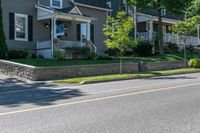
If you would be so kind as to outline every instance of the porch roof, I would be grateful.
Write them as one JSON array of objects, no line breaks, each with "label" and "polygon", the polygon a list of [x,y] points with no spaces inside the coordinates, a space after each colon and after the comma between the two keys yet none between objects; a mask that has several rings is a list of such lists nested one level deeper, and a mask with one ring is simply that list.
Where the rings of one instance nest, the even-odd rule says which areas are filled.
[{"label": "porch roof", "polygon": [[37,8],[37,19],[39,20],[43,20],[50,19],[54,17],[59,18],[57,19],[62,19],[78,21],[83,22],[90,22],[94,20],[96,20],[96,18],[85,15],[81,13],[77,6],[73,5],[73,6],[61,9],[55,9],[48,6],[43,5],[39,4],[37,4],[36,3],[35,8]]}]

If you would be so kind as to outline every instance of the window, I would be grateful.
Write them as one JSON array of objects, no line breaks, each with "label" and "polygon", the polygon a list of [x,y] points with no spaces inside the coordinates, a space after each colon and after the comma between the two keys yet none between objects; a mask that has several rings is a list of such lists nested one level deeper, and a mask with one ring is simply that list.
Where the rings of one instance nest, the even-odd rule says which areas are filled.
[{"label": "window", "polygon": [[62,9],[60,8],[62,8],[63,0],[51,0],[51,7],[56,8]]},{"label": "window", "polygon": [[26,41],[28,41],[28,17],[27,15],[19,14],[15,14],[15,40]]}]

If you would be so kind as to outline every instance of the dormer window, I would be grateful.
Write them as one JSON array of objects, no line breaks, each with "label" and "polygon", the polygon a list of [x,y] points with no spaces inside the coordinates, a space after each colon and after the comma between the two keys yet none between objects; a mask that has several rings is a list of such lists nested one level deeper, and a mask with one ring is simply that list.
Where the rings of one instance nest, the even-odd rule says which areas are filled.
[{"label": "dormer window", "polygon": [[63,4],[63,0],[51,0],[51,7],[61,9]]}]

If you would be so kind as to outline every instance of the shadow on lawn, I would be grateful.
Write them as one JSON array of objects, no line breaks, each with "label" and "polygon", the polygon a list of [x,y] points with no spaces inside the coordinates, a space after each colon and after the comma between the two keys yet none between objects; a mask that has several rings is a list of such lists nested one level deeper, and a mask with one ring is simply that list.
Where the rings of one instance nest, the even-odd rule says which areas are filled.
[{"label": "shadow on lawn", "polygon": [[[85,95],[80,90],[76,89],[52,89],[57,87],[55,86],[57,85],[43,83],[31,85],[25,84],[26,83],[21,84],[18,83],[20,82],[22,83],[22,81],[20,81],[12,79],[5,79],[3,82],[1,79],[0,84],[0,106],[15,107],[17,107],[23,104],[33,104],[42,106],[49,105],[53,105],[55,101],[64,99],[68,99],[76,97],[80,97]],[[12,83],[13,87],[4,85],[7,84],[9,80],[13,82],[9,82],[10,83]]]}]

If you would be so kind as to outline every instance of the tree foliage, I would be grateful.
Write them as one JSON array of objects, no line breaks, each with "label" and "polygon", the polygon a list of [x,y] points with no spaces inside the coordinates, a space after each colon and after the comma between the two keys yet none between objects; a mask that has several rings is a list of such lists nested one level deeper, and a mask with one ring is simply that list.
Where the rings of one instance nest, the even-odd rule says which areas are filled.
[{"label": "tree foliage", "polygon": [[187,9],[187,17],[189,18],[195,16],[200,15],[200,0],[194,0],[191,4]]},{"label": "tree foliage", "polygon": [[108,17],[107,20],[108,25],[105,25],[104,30],[105,35],[109,37],[108,38],[105,42],[108,48],[114,49],[118,49],[120,52],[121,56],[122,56],[131,49],[134,44],[137,44],[134,41],[129,35],[133,28],[133,19],[132,17],[128,17],[126,16],[126,12],[122,11],[120,11],[119,13],[118,11],[116,18],[112,17]]},{"label": "tree foliage", "polygon": [[7,46],[6,45],[5,36],[3,28],[3,20],[2,11],[1,4],[1,0],[0,1],[0,59],[5,59],[7,54]]},{"label": "tree foliage", "polygon": [[172,26],[171,29],[173,32],[174,33],[180,35],[187,35],[192,33],[196,31],[197,29],[197,27],[200,23],[200,16],[194,16],[194,17],[184,20],[186,21],[180,22]]}]

